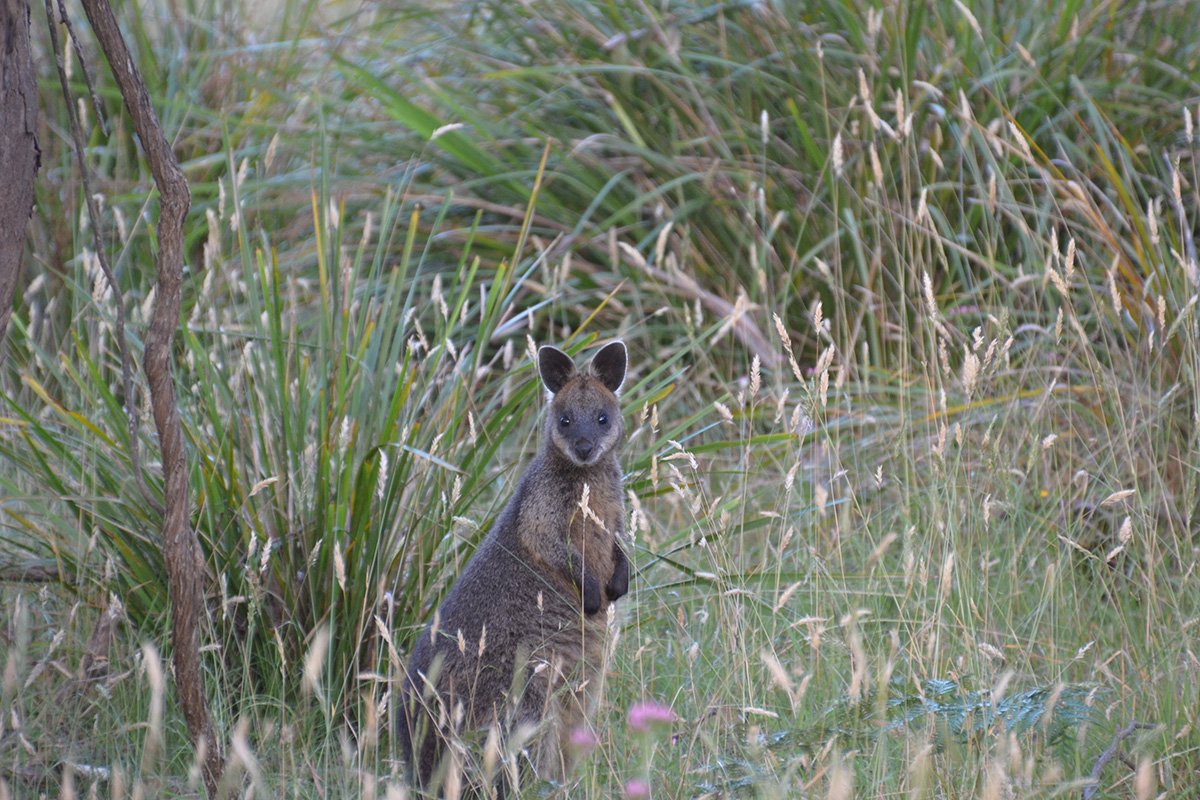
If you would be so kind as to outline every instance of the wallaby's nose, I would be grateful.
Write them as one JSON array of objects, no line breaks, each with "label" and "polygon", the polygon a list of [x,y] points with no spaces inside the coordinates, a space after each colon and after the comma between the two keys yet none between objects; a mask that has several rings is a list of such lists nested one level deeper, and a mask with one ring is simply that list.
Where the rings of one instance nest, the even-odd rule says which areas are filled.
[{"label": "wallaby's nose", "polygon": [[591,440],[585,438],[581,438],[575,441],[574,448],[578,458],[585,459],[590,455],[593,450],[593,444]]}]

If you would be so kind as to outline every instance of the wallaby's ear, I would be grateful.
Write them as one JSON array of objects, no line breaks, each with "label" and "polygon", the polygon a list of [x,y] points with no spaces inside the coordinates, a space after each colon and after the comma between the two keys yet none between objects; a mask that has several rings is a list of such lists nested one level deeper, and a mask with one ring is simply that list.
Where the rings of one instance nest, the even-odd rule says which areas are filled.
[{"label": "wallaby's ear", "polygon": [[575,362],[567,353],[549,345],[538,348],[538,365],[541,378],[547,389],[552,393],[557,393],[562,387],[576,372]]},{"label": "wallaby's ear", "polygon": [[627,350],[625,344],[619,340],[604,346],[594,357],[592,361],[592,371],[610,391],[617,393],[625,380],[627,365]]}]

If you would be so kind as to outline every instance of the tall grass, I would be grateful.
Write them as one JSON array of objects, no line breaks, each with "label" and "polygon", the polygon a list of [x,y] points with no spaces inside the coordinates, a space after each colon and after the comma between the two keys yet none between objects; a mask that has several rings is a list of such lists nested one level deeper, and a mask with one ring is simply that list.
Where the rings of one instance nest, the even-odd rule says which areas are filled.
[{"label": "tall grass", "polygon": [[[213,619],[210,685],[236,764],[229,788],[263,794],[400,793],[388,730],[391,683],[411,641],[506,498],[533,444],[538,401],[529,343],[561,343],[574,353],[619,334],[632,346],[625,461],[636,572],[579,792],[655,796],[1060,796],[1082,790],[1113,734],[1133,719],[1149,723],[1100,773],[1101,796],[1185,795],[1197,786],[1197,641],[1198,390],[1196,96],[1196,4],[1141,10],[1114,3],[1037,8],[975,3],[662,6],[617,2],[394,6],[343,16],[314,4],[286,4],[276,23],[188,5],[126,18],[194,187],[191,280],[177,367]],[[181,727],[153,671],[166,605],[153,504],[139,497],[129,461],[110,300],[98,287],[69,153],[45,136],[51,186],[43,181],[32,249],[45,274],[26,288],[10,336],[0,437],[0,553],[52,562],[73,587],[59,594],[10,589],[0,781],[65,794],[81,782],[52,764],[113,764],[101,791],[195,791]],[[108,189],[106,221],[139,352],[151,242],[137,148],[102,84],[112,135],[93,134],[88,158]],[[66,671],[88,633],[89,608],[117,595],[129,614],[109,678],[66,709],[44,698],[77,693]],[[646,729],[628,709],[645,701],[671,708],[675,722]],[[153,439],[146,438],[145,479],[157,493]]]}]

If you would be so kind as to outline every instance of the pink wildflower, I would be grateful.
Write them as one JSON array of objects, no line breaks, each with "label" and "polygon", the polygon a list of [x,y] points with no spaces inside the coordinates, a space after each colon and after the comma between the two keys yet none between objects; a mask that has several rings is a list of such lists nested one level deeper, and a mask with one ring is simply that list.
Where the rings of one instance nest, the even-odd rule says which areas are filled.
[{"label": "pink wildflower", "polygon": [[637,703],[630,707],[628,714],[628,726],[636,731],[645,731],[660,723],[669,724],[675,721],[677,717],[673,711],[667,707],[652,701],[646,701]]},{"label": "pink wildflower", "polygon": [[590,752],[598,744],[598,740],[593,732],[583,725],[580,725],[573,728],[570,733],[569,740],[571,747],[582,753]]},{"label": "pink wildflower", "polygon": [[628,781],[625,786],[625,796],[631,800],[645,798],[649,798],[650,794],[650,788],[648,782],[639,778],[633,778]]}]

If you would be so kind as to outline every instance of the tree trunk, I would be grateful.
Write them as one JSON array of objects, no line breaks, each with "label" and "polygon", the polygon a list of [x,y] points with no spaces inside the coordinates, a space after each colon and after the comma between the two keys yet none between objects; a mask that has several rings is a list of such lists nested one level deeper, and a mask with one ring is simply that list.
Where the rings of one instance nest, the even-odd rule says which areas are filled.
[{"label": "tree trunk", "polygon": [[35,178],[40,164],[40,152],[37,140],[37,88],[30,46],[30,9],[25,0],[0,0],[0,138],[0,271],[0,364],[4,357],[4,338],[11,313],[16,285],[20,273],[28,223],[33,207]]}]

